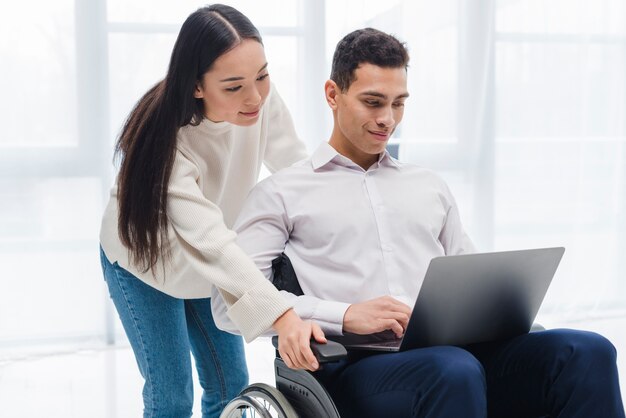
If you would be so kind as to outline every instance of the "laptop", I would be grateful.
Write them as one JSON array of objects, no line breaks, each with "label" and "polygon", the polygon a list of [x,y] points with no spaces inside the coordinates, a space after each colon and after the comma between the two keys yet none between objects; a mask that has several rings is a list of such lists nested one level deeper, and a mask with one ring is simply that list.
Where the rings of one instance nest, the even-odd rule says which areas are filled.
[{"label": "laptop", "polygon": [[388,351],[393,352],[439,345],[453,345],[460,346],[509,338],[529,332],[564,252],[564,247],[547,248],[438,257],[431,260],[417,298],[404,336],[400,340],[390,331],[368,335],[359,335],[346,333],[342,336],[328,338],[338,342],[351,350]]}]

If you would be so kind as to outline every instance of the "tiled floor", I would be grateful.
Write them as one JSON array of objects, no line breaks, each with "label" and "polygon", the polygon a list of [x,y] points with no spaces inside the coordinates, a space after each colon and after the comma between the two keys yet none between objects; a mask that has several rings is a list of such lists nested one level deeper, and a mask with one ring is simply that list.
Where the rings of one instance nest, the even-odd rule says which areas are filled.
[{"label": "tiled floor", "polygon": [[[58,354],[45,356],[25,355],[16,360],[0,360],[0,418],[32,418],[36,417],[59,418],[133,418],[141,416],[141,380],[129,347],[118,347],[92,351],[66,352],[59,348]],[[620,368],[622,387],[626,385],[626,317],[555,323],[544,317],[541,321],[548,329],[561,326],[596,331],[608,337],[617,347],[620,354],[618,362]],[[247,351],[251,380],[273,383],[272,360],[275,352],[267,339],[250,344]],[[196,404],[194,417],[199,416],[199,393],[196,387]]]}]

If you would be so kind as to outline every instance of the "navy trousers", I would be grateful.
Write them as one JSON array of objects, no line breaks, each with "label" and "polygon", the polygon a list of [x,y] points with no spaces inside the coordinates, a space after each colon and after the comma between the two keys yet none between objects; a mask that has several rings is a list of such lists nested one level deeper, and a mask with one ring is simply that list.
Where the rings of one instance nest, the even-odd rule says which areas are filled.
[{"label": "navy trousers", "polygon": [[463,347],[444,346],[416,349],[398,353],[379,354],[351,352],[347,360],[327,365],[315,374],[332,396],[343,418],[357,417],[484,418],[548,417],[569,418],[625,418],[618,379],[615,348],[607,339],[595,333],[562,329],[535,332],[504,341],[471,345]]}]

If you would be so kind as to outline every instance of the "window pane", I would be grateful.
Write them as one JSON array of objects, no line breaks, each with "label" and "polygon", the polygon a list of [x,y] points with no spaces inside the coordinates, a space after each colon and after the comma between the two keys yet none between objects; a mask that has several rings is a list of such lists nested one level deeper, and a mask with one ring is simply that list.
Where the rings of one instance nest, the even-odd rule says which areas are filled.
[{"label": "window pane", "polygon": [[[131,2],[124,0],[110,0],[107,2],[108,8],[108,19],[112,22],[166,23],[175,24],[181,24],[189,15],[204,4],[194,0],[182,0],[178,1],[164,0],[141,0]],[[261,2],[252,0],[235,0],[227,2],[230,6],[234,7],[246,15],[257,27],[264,26],[293,26],[297,24],[300,1],[286,0],[266,0]],[[276,11],[280,11],[280,19],[276,19]]]},{"label": "window pane", "polygon": [[9,179],[0,181],[0,199],[3,203],[0,207],[0,245],[13,241],[18,245],[25,241],[41,241],[67,242],[93,239],[97,240],[102,207],[101,180],[94,178],[49,178],[45,179]]},{"label": "window pane", "polygon": [[5,302],[0,305],[0,335],[3,340],[69,337],[99,332],[103,325],[104,300],[101,275],[97,256],[99,224],[102,205],[102,182],[96,178],[50,178],[39,180],[7,180],[0,182],[0,201],[9,203],[0,205],[0,263],[3,267],[3,278],[0,282],[0,292]]},{"label": "window pane", "polygon": [[456,139],[457,133],[457,50],[457,27],[449,21],[448,24],[429,33],[410,33],[406,39],[410,46],[411,61],[408,73],[408,89],[411,95],[405,104],[405,115],[399,133],[402,138],[443,139]]},{"label": "window pane", "polygon": [[618,136],[623,134],[623,129],[626,64],[623,45],[584,43],[545,43],[499,42],[496,51],[497,128],[499,137],[595,137]]},{"label": "window pane", "polygon": [[132,108],[147,90],[165,77],[169,63],[170,56],[176,39],[177,34],[140,34],[114,33],[109,35],[110,119],[112,136],[116,137],[119,133],[122,126]]},{"label": "window pane", "polygon": [[19,146],[30,147],[38,145],[55,146],[77,144],[76,70],[74,16],[74,2],[69,0],[52,1],[36,0],[29,2],[14,2],[8,10],[0,14],[0,55],[2,59],[2,77],[0,77],[0,89],[3,98],[0,102],[0,122],[3,131],[0,137],[0,148],[7,146]]},{"label": "window pane", "polygon": [[93,335],[101,331],[104,324],[104,284],[97,256],[97,240],[93,239],[91,243],[83,248],[71,248],[67,250],[55,250],[51,248],[32,250],[27,249],[11,250],[3,246],[0,256],[0,262],[3,267],[3,279],[0,283],[0,292],[3,296],[4,303],[0,304],[0,341],[13,341],[23,339],[22,343],[26,341],[36,341],[43,338],[59,339]]},{"label": "window pane", "polygon": [[626,5],[623,0],[497,0],[496,27],[497,32],[544,33],[596,34],[624,34],[626,26]]},{"label": "window pane", "polygon": [[[267,58],[271,81],[275,84],[280,94],[291,113],[297,128],[305,125],[303,119],[305,115],[300,114],[298,103],[299,102],[297,81],[299,73],[298,62],[298,39],[294,37],[282,36],[264,36],[265,53]],[[320,92],[322,91],[322,87],[320,87]]]}]

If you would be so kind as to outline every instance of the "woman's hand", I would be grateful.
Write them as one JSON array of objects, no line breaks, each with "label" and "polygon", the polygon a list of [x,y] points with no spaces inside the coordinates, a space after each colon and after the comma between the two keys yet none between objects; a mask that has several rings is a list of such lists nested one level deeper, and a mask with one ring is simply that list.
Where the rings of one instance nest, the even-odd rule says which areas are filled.
[{"label": "woman's hand", "polygon": [[288,367],[295,369],[306,369],[312,371],[318,370],[319,366],[317,360],[310,347],[310,341],[312,336],[318,343],[326,343],[327,341],[321,328],[315,323],[311,321],[303,321],[292,308],[286,312],[274,322],[273,327],[278,332],[278,349],[281,357]]}]

